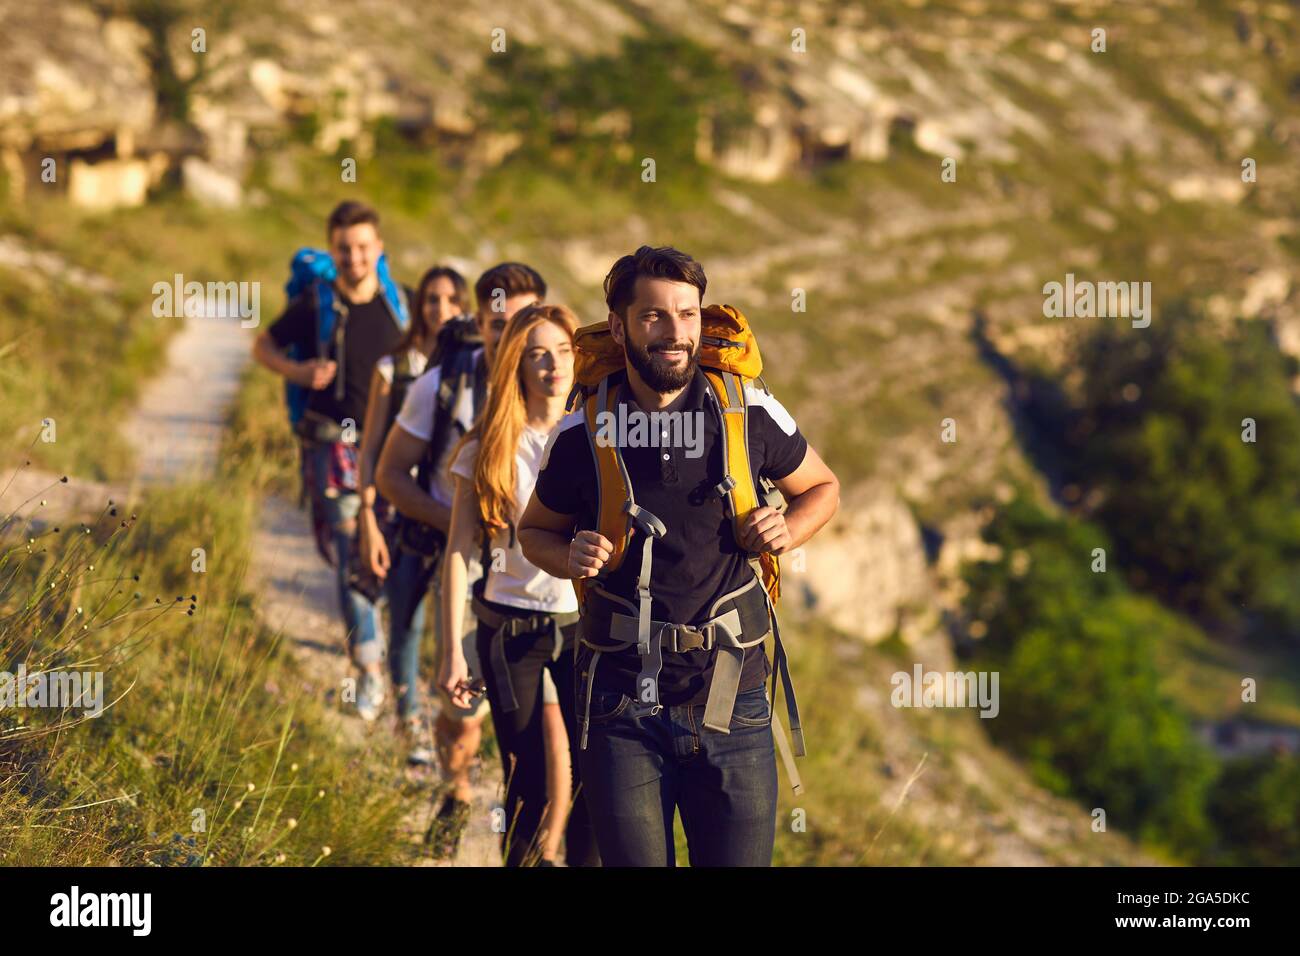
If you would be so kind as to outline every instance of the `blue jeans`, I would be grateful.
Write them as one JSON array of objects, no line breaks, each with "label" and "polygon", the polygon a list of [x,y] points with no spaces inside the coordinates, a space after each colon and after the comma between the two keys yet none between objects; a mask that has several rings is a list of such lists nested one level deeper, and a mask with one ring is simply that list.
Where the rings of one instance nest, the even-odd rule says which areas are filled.
[{"label": "blue jeans", "polygon": [[[304,445],[304,453],[309,459],[303,462],[313,486],[308,489],[313,501],[313,511],[319,510],[320,519],[329,529],[334,548],[336,585],[341,613],[346,631],[349,656],[357,666],[364,668],[377,664],[384,658],[383,634],[379,605],[349,586],[349,571],[357,556],[360,544],[357,527],[361,506],[360,494],[339,487],[337,474],[332,485],[333,448],[328,442]],[[407,621],[418,610],[403,601],[401,621]],[[385,585],[391,601],[395,588]],[[418,657],[418,641],[415,652]]]},{"label": "blue jeans", "polygon": [[390,623],[389,666],[393,684],[397,694],[398,717],[405,719],[420,713],[421,697],[418,674],[421,642],[425,625],[426,598],[436,566],[429,566],[425,557],[402,550],[392,539],[389,543],[391,564],[385,585],[389,605]]},{"label": "blue jeans", "polygon": [[376,663],[383,659],[382,628],[378,606],[348,585],[349,566],[359,545],[356,528],[360,507],[360,496],[355,493],[346,493],[333,497],[320,497],[324,519],[330,527],[336,559],[335,576],[340,608],[347,635],[348,652],[358,667]]},{"label": "blue jeans", "polygon": [[737,694],[729,734],[702,729],[704,705],[668,706],[653,717],[634,718],[624,714],[633,701],[624,693],[593,691],[588,747],[579,753],[584,793],[604,866],[675,866],[673,812],[680,809],[691,866],[770,866],[776,829],[777,777],[770,708],[764,685]]}]

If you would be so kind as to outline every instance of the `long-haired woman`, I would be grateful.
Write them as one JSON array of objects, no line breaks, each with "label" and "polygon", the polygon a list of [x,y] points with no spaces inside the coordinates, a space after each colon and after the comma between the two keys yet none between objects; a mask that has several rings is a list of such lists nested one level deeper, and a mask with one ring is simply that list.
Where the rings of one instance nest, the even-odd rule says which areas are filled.
[{"label": "long-haired woman", "polygon": [[[575,315],[566,306],[538,304],[520,311],[511,319],[497,347],[486,404],[477,425],[463,438],[450,464],[456,487],[442,581],[444,594],[464,593],[470,557],[477,548],[484,569],[472,602],[478,621],[476,645],[483,675],[470,675],[459,639],[460,615],[444,610],[443,632],[449,637],[438,683],[462,707],[471,698],[471,677],[483,677],[506,776],[506,809],[502,847],[506,865],[553,865],[563,839],[567,865],[598,865],[599,859],[585,804],[573,774],[572,745],[576,738],[573,650],[579,609],[572,582],[545,574],[524,558],[513,530],[530,499],[549,437],[561,419],[573,380]],[[547,748],[548,720],[558,710],[565,746]],[[553,681],[559,704],[544,703],[545,675]]]}]

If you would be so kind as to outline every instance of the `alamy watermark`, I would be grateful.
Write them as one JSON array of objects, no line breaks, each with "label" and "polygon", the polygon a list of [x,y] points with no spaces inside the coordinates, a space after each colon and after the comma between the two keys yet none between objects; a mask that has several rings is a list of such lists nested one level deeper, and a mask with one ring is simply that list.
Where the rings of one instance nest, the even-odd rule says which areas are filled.
[{"label": "alamy watermark", "polygon": [[995,718],[1000,711],[999,696],[999,672],[952,672],[924,671],[921,663],[916,663],[912,675],[904,671],[895,672],[889,681],[894,687],[890,702],[897,708],[910,707],[942,708],[953,707],[980,707],[980,718]]},{"label": "alamy watermark", "polygon": [[50,925],[54,927],[129,927],[135,937],[148,936],[151,931],[151,893],[145,892],[99,893],[81,892],[79,886],[73,885],[68,893],[57,893],[51,896]]},{"label": "alamy watermark", "polygon": [[0,670],[0,711],[20,708],[43,709],[82,709],[88,716],[97,717],[103,714],[104,676],[103,671],[67,671],[57,670],[28,673],[25,664],[18,664],[17,674]]},{"label": "alamy watermark", "polygon": [[260,323],[260,282],[254,281],[207,282],[185,281],[183,274],[174,274],[173,282],[158,281],[152,287],[153,297],[152,314],[158,318],[238,318],[243,328],[254,328]]},{"label": "alamy watermark", "polygon": [[1076,281],[1073,273],[1067,273],[1064,284],[1056,281],[1047,282],[1042,289],[1045,299],[1042,313],[1049,318],[1131,318],[1133,328],[1147,328],[1151,320],[1151,281],[1108,282]]},{"label": "alamy watermark", "polygon": [[662,411],[646,412],[639,409],[630,409],[624,404],[619,404],[617,413],[606,410],[597,413],[595,441],[602,447],[641,447],[684,448],[686,458],[699,458],[703,453],[704,429],[704,414],[702,410],[668,412]]}]

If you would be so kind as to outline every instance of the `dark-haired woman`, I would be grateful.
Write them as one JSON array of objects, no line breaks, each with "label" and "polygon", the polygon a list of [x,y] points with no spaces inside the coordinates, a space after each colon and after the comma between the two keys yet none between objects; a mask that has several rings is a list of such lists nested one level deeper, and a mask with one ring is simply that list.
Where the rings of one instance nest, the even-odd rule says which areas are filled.
[{"label": "dark-haired woman", "polygon": [[[390,614],[389,667],[396,697],[399,721],[407,737],[411,764],[430,765],[434,759],[422,717],[418,675],[421,638],[425,621],[425,593],[436,569],[431,559],[393,545],[396,515],[387,503],[378,498],[374,482],[375,464],[410,383],[424,372],[444,322],[469,310],[466,281],[455,269],[438,265],[425,272],[416,291],[416,317],[395,350],[375,363],[369,393],[359,467],[362,502],[359,526],[361,555],[371,576],[384,583]],[[359,714],[368,721],[378,718],[385,696],[380,640],[357,644],[355,662],[361,671],[356,701]]]}]

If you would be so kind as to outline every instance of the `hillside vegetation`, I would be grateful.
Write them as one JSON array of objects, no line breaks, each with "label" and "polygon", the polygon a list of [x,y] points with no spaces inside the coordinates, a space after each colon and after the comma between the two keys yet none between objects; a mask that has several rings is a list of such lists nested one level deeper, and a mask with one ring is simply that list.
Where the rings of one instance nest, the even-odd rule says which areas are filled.
[{"label": "hillside vegetation", "polygon": [[[278,63],[285,112],[251,127],[238,210],[205,208],[169,178],[142,208],[92,214],[33,187],[0,214],[0,398],[15,428],[4,456],[90,477],[129,478],[129,444],[116,432],[178,323],[149,314],[154,281],[261,281],[263,324],[274,319],[291,250],[323,243],[323,218],[337,200],[361,196],[379,208],[399,276],[411,283],[435,260],[477,270],[507,257],[532,262],[585,322],[604,317],[599,284],[614,258],[644,243],[679,245],[705,264],[710,299],[740,306],[756,326],[770,384],[845,484],[845,511],[787,574],[793,653],[810,742],[805,796],[781,809],[807,812],[807,830],[778,829],[780,863],[957,863],[1296,862],[1295,756],[1218,754],[1200,730],[1236,720],[1300,729],[1295,582],[1300,493],[1295,484],[1300,161],[1300,10],[1283,3],[888,2],[864,4],[619,2],[463,5],[437,16],[383,0],[315,15],[277,1],[240,7],[201,73],[184,71],[187,3],[155,5],[171,18],[169,113],[201,129],[212,110],[251,111],[253,62]],[[209,495],[252,500],[296,487],[276,381],[250,370],[227,443],[234,469],[192,495],[195,522]],[[891,707],[890,674],[924,665],[1001,670],[1001,716]],[[1043,285],[1081,280],[1151,282],[1152,326],[1134,329],[1128,318],[1046,318]],[[122,732],[157,739],[146,718],[168,681],[142,681]],[[391,95],[387,116],[332,93],[349,79]],[[141,3],[93,3],[98,14],[146,21]],[[16,248],[86,272],[17,266]],[[166,656],[158,639],[133,663],[147,672]],[[57,443],[32,442],[46,416],[58,421]],[[242,601],[232,566],[216,601]],[[490,30],[508,27],[508,51],[489,53]],[[105,769],[97,799],[123,788]],[[1240,699],[1245,677],[1258,680],[1258,701]],[[807,32],[806,53],[790,50],[793,28]],[[1107,810],[1108,833],[1094,832],[1094,808]],[[1242,442],[1245,417],[1257,422],[1257,442]],[[1107,571],[1092,570],[1096,547],[1107,550]],[[345,160],[356,159],[356,182],[339,177]],[[1094,29],[1106,29],[1106,51],[1093,52]],[[293,716],[311,737],[310,706]]]}]

